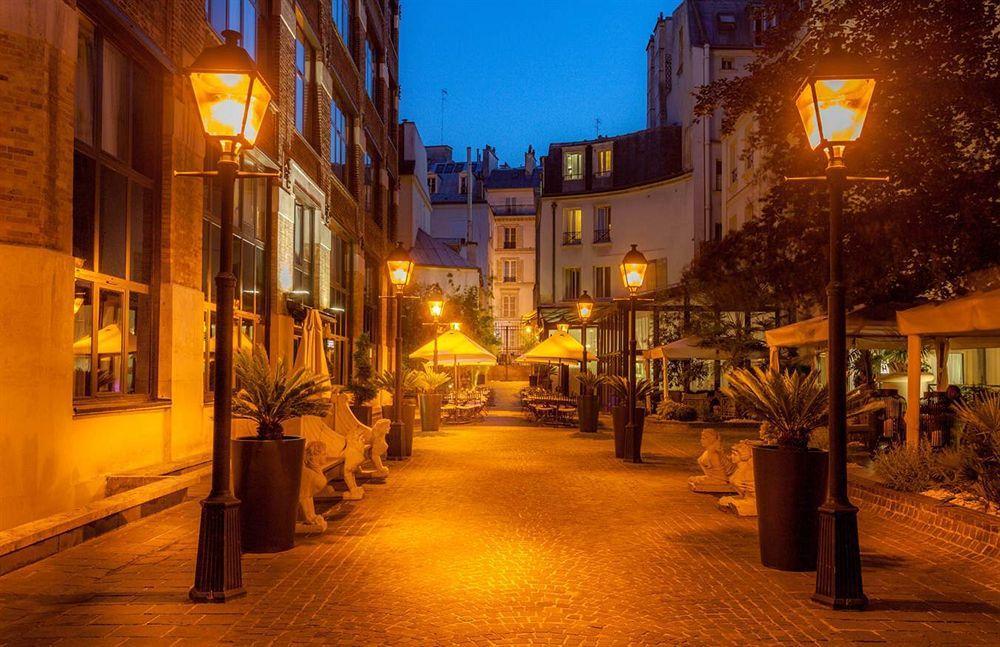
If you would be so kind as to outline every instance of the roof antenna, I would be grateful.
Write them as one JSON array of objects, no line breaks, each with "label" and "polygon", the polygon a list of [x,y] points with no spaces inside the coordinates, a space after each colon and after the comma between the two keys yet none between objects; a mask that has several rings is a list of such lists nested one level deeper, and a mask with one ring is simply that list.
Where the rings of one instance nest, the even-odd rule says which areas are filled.
[{"label": "roof antenna", "polygon": [[440,92],[441,92],[441,102],[440,125],[440,143],[445,144],[444,133],[445,105],[448,97],[448,93],[447,89],[442,88]]}]

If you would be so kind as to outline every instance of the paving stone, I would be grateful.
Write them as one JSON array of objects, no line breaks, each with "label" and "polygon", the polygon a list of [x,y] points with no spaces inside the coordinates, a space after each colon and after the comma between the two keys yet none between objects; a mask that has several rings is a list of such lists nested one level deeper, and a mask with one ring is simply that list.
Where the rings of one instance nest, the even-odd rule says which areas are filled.
[{"label": "paving stone", "polygon": [[277,555],[246,555],[243,562],[247,596],[223,605],[194,605],[186,598],[193,574],[199,508],[195,499],[0,578],[0,644],[115,644],[560,645],[915,644],[1000,645],[1000,560],[956,551],[919,530],[862,511],[860,522],[865,584],[873,605],[864,613],[835,612],[811,603],[814,574],[774,572],[759,565],[755,522],[718,512],[714,497],[689,493],[685,480],[697,472],[698,434],[649,425],[644,442],[646,464],[623,464],[613,458],[611,433],[606,430],[587,438],[572,430],[532,427],[515,412],[494,412],[484,424],[444,428],[440,433],[416,436],[412,460],[390,463],[391,475],[383,482],[368,482],[364,501],[334,506],[325,535],[301,538],[293,550]]}]

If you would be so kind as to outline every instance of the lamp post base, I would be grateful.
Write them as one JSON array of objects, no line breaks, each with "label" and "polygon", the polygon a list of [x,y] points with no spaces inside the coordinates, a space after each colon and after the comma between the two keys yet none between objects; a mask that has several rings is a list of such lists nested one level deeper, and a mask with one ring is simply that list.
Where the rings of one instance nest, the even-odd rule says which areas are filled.
[{"label": "lamp post base", "polygon": [[388,443],[387,458],[391,460],[402,460],[407,458],[403,446],[405,429],[402,421],[391,422],[387,439]]},{"label": "lamp post base", "polygon": [[869,601],[863,592],[857,520],[858,509],[852,505],[828,502],[819,507],[819,531],[816,588],[811,600],[838,610],[863,610]]},{"label": "lamp post base", "polygon": [[240,501],[230,495],[216,497],[210,496],[201,502],[202,507],[195,578],[195,583],[189,592],[190,600],[197,602],[212,602],[219,603],[245,595],[242,578],[241,561],[241,545],[239,515]]}]

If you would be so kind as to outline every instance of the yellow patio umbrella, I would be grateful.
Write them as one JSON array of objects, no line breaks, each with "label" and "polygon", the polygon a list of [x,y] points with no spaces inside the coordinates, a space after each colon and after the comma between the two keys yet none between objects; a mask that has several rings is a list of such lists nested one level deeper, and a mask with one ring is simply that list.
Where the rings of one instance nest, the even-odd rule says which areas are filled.
[{"label": "yellow patio umbrella", "polygon": [[557,331],[550,334],[549,337],[519,357],[516,361],[523,363],[545,363],[569,361],[583,363],[583,345],[567,332]]}]

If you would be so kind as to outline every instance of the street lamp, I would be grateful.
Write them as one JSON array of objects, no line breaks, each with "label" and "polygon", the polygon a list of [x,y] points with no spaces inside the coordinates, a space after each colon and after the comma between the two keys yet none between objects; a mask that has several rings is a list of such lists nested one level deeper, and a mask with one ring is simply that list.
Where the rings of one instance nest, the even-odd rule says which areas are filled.
[{"label": "street lamp", "polygon": [[856,508],[848,499],[846,463],[846,319],[842,263],[843,191],[849,181],[884,181],[884,178],[849,178],[843,157],[846,146],[857,140],[861,135],[876,83],[875,77],[861,65],[840,55],[832,55],[818,64],[802,85],[797,95],[796,105],[811,147],[824,150],[828,161],[824,177],[829,193],[829,268],[828,305],[829,471],[827,499],[819,509],[820,521],[818,559],[814,600],[837,609],[861,609],[868,603],[863,591]]},{"label": "street lamp", "polygon": [[386,259],[390,282],[395,287],[395,323],[396,333],[394,353],[395,385],[394,384],[393,419],[390,426],[389,439],[389,458],[403,458],[410,455],[409,448],[404,447],[404,424],[402,418],[403,384],[402,321],[403,290],[409,282],[412,275],[414,263],[408,252],[404,249],[401,242],[397,242],[395,247]]},{"label": "street lamp", "polygon": [[637,352],[636,331],[636,297],[643,284],[648,262],[644,255],[638,250],[636,244],[632,244],[630,249],[623,258],[620,268],[624,284],[628,292],[629,308],[627,365],[628,385],[627,409],[628,419],[625,431],[625,459],[635,463],[641,463],[641,442],[638,436],[635,423],[636,395],[636,356]]},{"label": "street lamp", "polygon": [[436,371],[438,363],[438,337],[440,333],[440,318],[443,314],[444,302],[444,297],[443,292],[438,284],[434,284],[428,294],[428,306],[430,314],[433,320],[434,337],[433,344],[433,355],[432,366]]},{"label": "street lamp", "polygon": [[232,493],[230,483],[230,452],[233,379],[232,375],[234,311],[236,278],[233,274],[232,249],[235,180],[246,177],[278,177],[272,173],[244,173],[239,171],[241,152],[254,146],[272,96],[249,54],[239,46],[241,35],[228,29],[222,33],[224,44],[204,49],[187,71],[206,137],[220,146],[221,154],[215,172],[176,172],[177,176],[216,177],[221,185],[221,211],[220,270],[216,277],[218,330],[216,335],[215,392],[213,432],[212,484],[210,494],[202,502],[195,582],[189,593],[191,600],[221,602],[243,595],[239,518],[239,502]]},{"label": "street lamp", "polygon": [[[582,372],[588,372],[587,341],[587,324],[593,312],[594,304],[593,300],[585,290],[577,299],[577,312],[581,322],[581,338],[583,347],[582,368]],[[582,395],[588,395],[585,391]]]}]

